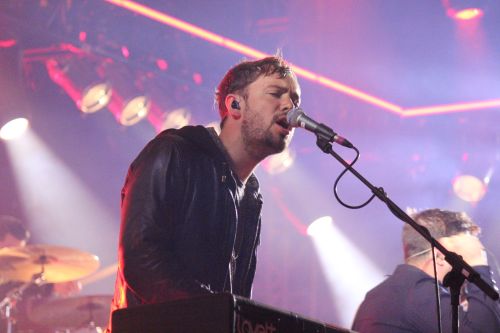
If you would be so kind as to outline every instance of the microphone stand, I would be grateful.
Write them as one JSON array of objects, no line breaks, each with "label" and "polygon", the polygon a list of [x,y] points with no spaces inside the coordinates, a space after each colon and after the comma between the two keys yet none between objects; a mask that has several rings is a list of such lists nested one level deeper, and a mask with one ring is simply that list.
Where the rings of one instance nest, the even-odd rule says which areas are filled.
[{"label": "microphone stand", "polygon": [[452,269],[445,277],[443,281],[444,285],[450,288],[452,312],[452,333],[458,333],[459,322],[458,318],[460,289],[465,279],[474,284],[493,300],[498,300],[499,296],[498,292],[484,281],[478,273],[457,254],[448,250],[434,238],[430,234],[426,228],[418,224],[389,198],[383,189],[374,186],[344,160],[332,149],[331,138],[320,133],[316,133],[317,140],[315,144],[325,153],[331,155],[371,190],[374,195],[388,206],[389,210],[397,217],[404,222],[408,224],[427,240],[432,246],[438,249],[445,255],[445,260],[451,265]]}]

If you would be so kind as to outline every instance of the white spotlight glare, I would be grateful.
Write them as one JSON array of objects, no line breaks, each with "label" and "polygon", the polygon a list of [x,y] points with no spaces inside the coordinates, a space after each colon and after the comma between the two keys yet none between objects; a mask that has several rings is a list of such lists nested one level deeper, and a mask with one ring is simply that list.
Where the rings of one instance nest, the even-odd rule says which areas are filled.
[{"label": "white spotlight glare", "polygon": [[[5,144],[19,197],[20,205],[23,209],[30,224],[30,229],[42,243],[48,244],[74,247],[114,261],[114,256],[107,256],[112,253],[117,234],[113,221],[117,219],[109,210],[76,174],[33,131],[27,131],[22,140],[13,140]],[[110,242],[102,242],[103,236]],[[74,263],[79,263],[77,256]],[[98,233],[101,237],[95,237]]]},{"label": "white spotlight glare", "polygon": [[22,136],[26,131],[29,125],[29,121],[25,118],[16,118],[6,123],[0,130],[0,138],[4,140],[13,140],[18,138]]},{"label": "white spotlight glare", "polygon": [[340,320],[340,324],[344,326],[350,325],[357,308],[367,291],[383,280],[383,275],[379,269],[334,225],[333,220],[330,216],[325,216],[315,220],[307,229],[307,233],[312,239],[324,274],[330,288],[331,296],[334,299],[341,299],[345,294],[350,296],[346,299],[342,299],[342,306],[337,309],[341,316]]},{"label": "white spotlight glare", "polygon": [[325,216],[320,218],[319,218],[312,222],[307,229],[307,235],[311,236],[312,237],[317,237],[322,235],[322,232],[326,229],[324,228],[328,229],[330,225],[333,221],[331,217],[329,216]]}]

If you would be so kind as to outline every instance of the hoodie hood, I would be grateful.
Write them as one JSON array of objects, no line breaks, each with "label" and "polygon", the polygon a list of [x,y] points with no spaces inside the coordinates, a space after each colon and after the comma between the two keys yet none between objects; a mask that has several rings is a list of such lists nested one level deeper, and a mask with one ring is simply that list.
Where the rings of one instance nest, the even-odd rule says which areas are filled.
[{"label": "hoodie hood", "polygon": [[159,136],[177,136],[182,138],[194,145],[200,148],[200,150],[207,152],[210,155],[217,159],[225,162],[229,162],[227,159],[230,157],[221,149],[224,149],[221,142],[216,142],[217,138],[213,137],[217,135],[213,128],[207,128],[198,124],[197,126],[186,126],[179,129],[168,129],[160,133]]}]

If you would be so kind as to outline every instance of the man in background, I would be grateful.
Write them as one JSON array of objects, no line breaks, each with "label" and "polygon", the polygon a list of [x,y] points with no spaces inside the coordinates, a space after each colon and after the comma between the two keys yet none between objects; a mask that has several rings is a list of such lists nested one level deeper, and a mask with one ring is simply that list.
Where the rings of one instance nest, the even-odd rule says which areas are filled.
[{"label": "man in background", "polygon": [[[421,333],[438,332],[438,326],[432,251],[429,243],[409,225],[404,224],[402,236],[405,264],[399,265],[392,274],[383,282],[367,293],[356,314],[352,328],[361,333],[400,333],[404,332]],[[484,248],[479,239],[480,228],[464,213],[433,209],[414,214],[413,218],[417,223],[427,228],[432,236],[438,240],[445,248],[462,256],[464,260],[476,270],[487,283],[496,288],[488,263]],[[462,291],[462,299],[459,312],[460,332],[500,332],[500,310],[498,302],[492,300],[473,284],[466,283]],[[441,316],[443,332],[452,332],[450,293],[441,284],[445,275],[451,271],[451,266],[444,260],[444,255],[436,249],[436,262],[437,278],[440,282]]]}]

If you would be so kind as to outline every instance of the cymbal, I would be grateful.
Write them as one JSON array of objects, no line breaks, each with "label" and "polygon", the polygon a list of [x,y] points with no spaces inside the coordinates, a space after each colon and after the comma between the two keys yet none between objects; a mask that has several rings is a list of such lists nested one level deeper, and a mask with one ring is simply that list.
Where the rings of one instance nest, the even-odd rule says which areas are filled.
[{"label": "cymbal", "polygon": [[99,258],[95,255],[75,249],[60,246],[46,245],[29,245],[22,247],[12,247],[0,249],[0,280],[20,281],[27,282],[32,280],[33,275],[43,273],[45,282],[53,283],[70,281],[78,279],[90,274],[97,270],[99,266]]},{"label": "cymbal", "polygon": [[53,300],[40,304],[31,311],[28,315],[30,320],[37,324],[48,327],[63,329],[75,329],[87,327],[91,325],[99,327],[103,327],[107,325],[109,317],[112,295],[93,295],[89,296],[84,296]]}]

